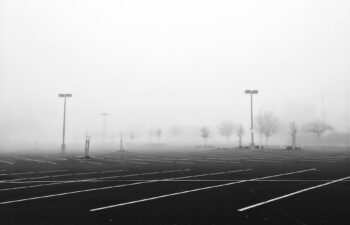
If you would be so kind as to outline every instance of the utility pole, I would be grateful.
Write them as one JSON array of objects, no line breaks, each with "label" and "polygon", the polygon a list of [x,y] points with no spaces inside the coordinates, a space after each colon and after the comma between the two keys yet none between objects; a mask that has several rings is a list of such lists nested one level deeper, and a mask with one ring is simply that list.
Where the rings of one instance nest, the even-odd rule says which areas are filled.
[{"label": "utility pole", "polygon": [[253,121],[253,96],[254,94],[258,94],[258,90],[245,90],[245,94],[250,94],[251,116],[251,142],[250,149],[255,149],[254,138],[254,132],[253,128],[254,130]]},{"label": "utility pole", "polygon": [[106,126],[106,118],[108,115],[108,113],[102,113],[100,114],[103,118],[103,145],[105,145],[105,140]]},{"label": "utility pole", "polygon": [[120,152],[124,152],[123,143],[123,136],[121,133],[120,138]]},{"label": "utility pole", "polygon": [[89,136],[87,131],[86,132],[85,150],[85,157],[86,159],[90,158],[89,154],[90,140],[90,136]]},{"label": "utility pole", "polygon": [[61,148],[62,154],[66,153],[65,152],[66,147],[65,144],[65,132],[66,110],[66,98],[68,97],[72,97],[72,94],[59,94],[58,96],[62,98],[64,98],[64,104],[63,121],[63,137]]}]

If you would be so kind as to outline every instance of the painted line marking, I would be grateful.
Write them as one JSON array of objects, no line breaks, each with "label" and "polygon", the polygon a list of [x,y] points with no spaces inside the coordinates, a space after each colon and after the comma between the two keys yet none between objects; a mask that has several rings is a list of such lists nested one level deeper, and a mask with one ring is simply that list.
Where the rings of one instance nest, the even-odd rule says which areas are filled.
[{"label": "painted line marking", "polygon": [[[80,182],[135,182],[148,181],[169,182],[232,182],[243,181],[243,179],[224,179],[226,180],[218,179],[204,179],[206,180],[200,179],[181,179],[167,180],[147,179],[127,179],[107,180],[100,180],[97,178],[93,180],[79,181]],[[333,180],[275,180],[267,179],[269,180],[265,180],[249,181],[252,182],[328,182]],[[54,181],[50,181],[40,180],[38,181],[23,181],[3,182],[4,183],[24,184],[29,183],[52,183],[63,182],[58,180]],[[344,180],[340,182],[350,182],[350,180]],[[71,180],[72,182],[76,182],[76,180]],[[69,180],[64,180],[67,181],[71,181]]]},{"label": "painted line marking", "polygon": [[37,174],[52,173],[61,172],[65,172],[68,170],[54,170],[50,171],[41,171],[35,172],[37,171],[25,172],[14,173],[4,174],[0,174],[1,175],[11,176],[14,175],[20,175],[33,174]]},{"label": "painted line marking", "polygon": [[269,178],[282,176],[296,174],[296,173],[300,173],[312,171],[316,170],[316,168],[312,168],[314,169],[310,169],[293,172],[286,173],[268,176],[263,177],[244,180],[236,182],[232,182],[218,185],[209,186],[201,188],[192,189],[190,190],[184,191],[168,194],[152,197],[133,201],[107,206],[97,208],[89,210],[91,211],[91,212],[103,210],[122,206],[134,204],[163,198],[179,195],[196,192],[204,190],[212,189],[221,187],[228,186],[241,183],[258,180]]},{"label": "painted line marking", "polygon": [[138,164],[142,164],[147,165],[150,163],[140,162],[126,161],[127,163]]},{"label": "painted line marking", "polygon": [[96,158],[94,159],[99,159],[108,161],[115,162],[124,163],[124,161],[117,160],[106,158]]},{"label": "painted line marking", "polygon": [[32,159],[21,157],[13,157],[15,158],[24,160],[29,161],[33,161],[39,163],[44,163],[53,164],[57,164],[57,163],[45,161],[44,160]]},{"label": "painted line marking", "polygon": [[37,177],[21,178],[17,179],[5,180],[0,181],[0,183],[4,183],[10,181],[16,181],[31,180],[35,179],[52,178],[63,177],[72,176],[81,175],[96,174],[100,174],[116,172],[129,171],[127,170],[113,170],[115,171],[110,171],[94,172],[90,172],[76,173],[62,174],[56,175],[52,175]]},{"label": "painted line marking", "polygon": [[[212,181],[210,182],[217,181],[233,181],[233,180],[178,180],[179,178],[172,180],[147,179],[121,180],[105,180],[103,177],[102,180],[99,178],[94,178],[94,180],[72,180],[72,182],[99,182],[104,181],[102,182],[109,181],[124,181],[122,182],[129,181],[137,182],[144,181],[157,181],[155,180],[164,181]],[[58,181],[60,180],[54,181],[47,181],[43,180],[35,181],[18,181],[23,179],[16,179],[14,180],[10,180],[2,182],[0,183],[12,183],[17,184],[38,183],[54,183],[67,182],[67,180],[63,181]],[[213,175],[218,175],[223,174],[234,173],[253,170],[251,169],[246,169],[242,170],[236,170],[223,172],[219,172],[206,174],[195,175],[183,177],[181,177],[182,179],[198,177]],[[74,175],[78,175],[85,174],[87,173],[81,173],[77,174],[68,174],[52,176],[46,176],[50,178],[56,177],[60,177]],[[128,175],[121,176],[119,177],[124,177],[137,176],[141,174],[131,174],[133,175]],[[118,170],[116,171],[112,171],[110,172],[124,171],[122,170]],[[45,177],[37,177],[40,178],[47,178]],[[103,172],[107,174],[108,171]],[[92,172],[95,173],[100,173],[98,172]],[[37,178],[36,176],[32,179]],[[235,180],[234,181],[238,181],[239,180]]]},{"label": "painted line marking", "polygon": [[15,163],[11,162],[0,160],[1,164],[2,163],[13,165]]},{"label": "painted line marking", "polygon": [[177,161],[176,163],[185,164],[194,164],[196,163],[188,162],[181,162]]},{"label": "painted line marking", "polygon": [[264,162],[271,163],[269,162],[274,163],[282,163],[282,161],[267,160],[263,160],[253,159],[247,159],[244,161],[258,162]]},{"label": "painted line marking", "polygon": [[78,162],[92,164],[99,165],[103,165],[103,163],[93,162],[86,161],[82,160],[77,160]]},{"label": "painted line marking", "polygon": [[[0,201],[0,205],[5,205],[15,203],[28,201],[33,200],[49,198],[60,196],[70,195],[75,194],[88,192],[101,190],[105,190],[110,189],[123,187],[132,186],[149,183],[158,182],[158,180],[154,180],[156,181],[139,182],[128,184],[124,184],[120,185],[103,187],[99,188],[86,189],[82,190],[67,192],[55,194],[46,195],[42,196],[28,198],[1,202]],[[183,170],[176,170],[177,172],[180,171],[188,171],[191,169],[187,169]],[[156,173],[166,173],[167,171],[161,171],[163,172],[153,172]],[[177,179],[175,178],[167,178],[170,179]],[[169,171],[167,172],[174,172],[175,170],[173,171]]]},{"label": "painted line marking", "polygon": [[105,179],[116,178],[124,177],[141,176],[147,175],[162,174],[174,172],[187,171],[191,170],[189,169],[183,169],[179,170],[173,170],[156,172],[140,173],[136,174],[122,175],[117,176],[101,177],[90,178],[86,179],[70,181],[62,181],[55,183],[44,184],[27,186],[16,187],[12,188],[8,188],[0,189],[0,191],[5,191],[14,190],[31,188],[47,186],[63,184],[72,183],[77,183],[82,182],[99,179],[101,180]]},{"label": "painted line marking", "polygon": [[318,160],[306,159],[302,159],[298,161],[312,162],[318,162],[329,163],[333,163],[338,161],[323,160]]},{"label": "painted line marking", "polygon": [[[69,159],[63,158],[52,158],[55,160],[67,161]],[[50,158],[49,157],[49,159],[50,159]]]},{"label": "painted line marking", "polygon": [[57,157],[44,157],[45,159],[52,160],[66,161],[69,159]]},{"label": "painted line marking", "polygon": [[228,163],[225,161],[211,160],[196,159],[194,159],[192,160],[198,162],[202,162],[217,163]]},{"label": "painted line marking", "polygon": [[255,204],[239,209],[237,210],[241,212],[244,211],[260,206],[276,201],[281,199],[289,197],[295,195],[308,191],[319,188],[335,183],[346,180],[350,178],[350,176],[346,177],[328,182],[323,184],[318,185],[307,188],[288,194],[278,197],[262,202]]}]

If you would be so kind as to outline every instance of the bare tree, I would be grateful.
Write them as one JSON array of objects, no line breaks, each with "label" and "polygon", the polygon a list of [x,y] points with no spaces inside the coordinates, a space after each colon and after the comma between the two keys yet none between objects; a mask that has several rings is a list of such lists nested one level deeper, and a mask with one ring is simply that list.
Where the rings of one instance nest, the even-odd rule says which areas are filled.
[{"label": "bare tree", "polygon": [[227,121],[225,121],[221,123],[219,127],[219,132],[222,136],[226,137],[227,144],[228,142],[229,144],[229,140],[232,135],[234,132],[235,126],[233,122]]},{"label": "bare tree", "polygon": [[123,144],[123,135],[124,134],[120,133],[120,152],[124,152],[125,150]]},{"label": "bare tree", "polygon": [[296,147],[296,137],[298,132],[298,128],[295,122],[292,122],[290,125],[289,134],[291,135],[292,143],[292,148],[295,149]]},{"label": "bare tree", "polygon": [[239,139],[239,148],[242,148],[242,138],[244,135],[245,131],[242,125],[239,125],[236,131],[236,134]]},{"label": "bare tree", "polygon": [[158,137],[158,141],[160,144],[161,141],[162,131],[160,128],[156,130],[156,136]]},{"label": "bare tree", "polygon": [[204,140],[205,144],[206,147],[207,145],[207,139],[209,138],[210,134],[210,130],[206,127],[202,127],[201,130],[201,136]]},{"label": "bare tree", "polygon": [[334,129],[328,124],[323,121],[319,120],[315,120],[315,121],[309,123],[305,125],[305,130],[310,133],[312,133],[316,135],[316,144],[319,145],[321,136],[327,131]]},{"label": "bare tree", "polygon": [[258,132],[264,135],[266,139],[266,145],[268,145],[269,138],[274,134],[276,133],[278,125],[278,121],[275,115],[271,112],[267,112],[265,113],[261,113],[258,115],[256,119],[257,127]]}]

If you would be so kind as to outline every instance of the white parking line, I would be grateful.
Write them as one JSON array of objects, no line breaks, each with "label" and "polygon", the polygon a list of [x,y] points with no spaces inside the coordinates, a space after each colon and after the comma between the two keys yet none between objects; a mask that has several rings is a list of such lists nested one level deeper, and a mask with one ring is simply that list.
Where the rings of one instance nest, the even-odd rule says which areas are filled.
[{"label": "white parking line", "polygon": [[150,163],[140,162],[126,161],[127,163],[138,164],[142,164],[146,165]]},{"label": "white parking line", "polygon": [[[49,198],[61,196],[76,194],[81,193],[89,192],[94,191],[111,189],[123,187],[132,186],[149,183],[158,182],[158,180],[154,180],[156,181],[151,181],[139,182],[128,184],[124,184],[120,185],[103,187],[99,188],[86,189],[82,190],[67,192],[55,194],[41,196],[28,198],[21,199],[8,201],[2,202],[0,202],[0,205],[5,205],[15,203],[28,201],[33,200]],[[175,171],[179,172],[180,171],[188,171],[191,169],[184,169],[184,170],[164,171],[158,172],[154,172],[154,174],[159,173],[175,172]],[[170,179],[177,179],[175,178],[167,178]]]},{"label": "white parking line", "polygon": [[17,179],[5,180],[0,181],[0,183],[3,183],[11,181],[19,181],[28,180],[41,179],[50,178],[65,177],[70,176],[83,175],[96,174],[100,174],[116,172],[128,171],[126,170],[114,170],[112,171],[91,172],[75,173],[64,174],[54,175],[52,175],[37,177],[21,178]]},{"label": "white parking line", "polygon": [[[103,180],[99,180],[97,177],[95,180],[79,181],[80,182],[132,182],[150,181],[167,182],[199,182],[197,183],[204,182],[210,182],[208,183],[217,182],[233,182],[242,181],[246,179],[181,179],[167,180],[147,179],[127,179]],[[268,182],[298,182],[325,182],[334,181],[332,180],[286,180],[270,179],[266,179],[268,180],[263,180],[249,181],[252,182],[257,182],[261,183]],[[40,180],[38,181],[17,181],[3,182],[6,183],[24,184],[29,183],[52,183],[63,182],[58,180],[54,181],[50,181]],[[341,182],[350,182],[350,180],[344,180]]]},{"label": "white parking line", "polygon": [[0,160],[1,164],[2,163],[13,165],[15,163],[11,162]]},{"label": "white parking line", "polygon": [[77,160],[78,162],[92,164],[99,165],[103,165],[103,163],[93,162],[81,160]]},{"label": "white parking line", "polygon": [[186,164],[194,164],[196,163],[188,162],[182,162],[178,161],[175,163]]},{"label": "white parking line", "polygon": [[258,162],[264,162],[271,163],[269,162],[274,163],[282,163],[282,161],[267,160],[252,159],[247,159],[244,161]]},{"label": "white parking line", "polygon": [[[136,174],[120,175],[116,176],[100,177],[91,178],[78,180],[68,181],[60,181],[55,183],[43,184],[27,186],[24,186],[9,188],[0,189],[0,191],[6,191],[13,190],[26,189],[31,188],[48,186],[55,185],[71,183],[76,183],[89,181],[98,179],[103,180],[103,179],[118,178],[123,177],[142,176],[147,175],[162,174],[174,172],[187,171],[191,170],[189,169],[185,169],[181,170],[173,170],[156,172],[140,173]],[[70,174],[73,175],[77,175],[75,174]],[[88,173],[84,173],[82,174],[86,174]]]},{"label": "white parking line", "polygon": [[[63,158],[51,158],[55,160],[67,161],[69,159]],[[50,157],[49,159],[51,159]]]},{"label": "white parking line", "polygon": [[179,192],[163,195],[147,198],[134,201],[130,201],[128,202],[102,207],[89,210],[93,212],[98,211],[117,207],[134,204],[158,199],[163,198],[190,193],[196,192],[204,190],[212,189],[221,187],[228,186],[241,183],[258,180],[269,178],[282,176],[289,175],[317,170],[314,167],[313,169],[301,170],[299,171],[286,173],[268,176],[263,177],[259,178],[250,179],[234,182],[227,183],[218,185],[204,187],[202,188],[198,188],[185,191]]},{"label": "white parking line", "polygon": [[106,158],[96,158],[95,156],[95,160],[96,159],[104,160],[114,162],[124,163],[124,161],[112,159]]},{"label": "white parking line", "polygon": [[13,157],[15,158],[24,160],[29,161],[33,161],[39,163],[44,163],[53,164],[57,164],[57,163],[45,161],[43,160],[32,159],[21,157]]},{"label": "white parking line", "polygon": [[14,175],[19,175],[34,174],[40,174],[49,173],[64,172],[68,170],[53,170],[51,171],[42,171],[34,172],[36,171],[26,172],[12,173],[4,174],[0,174],[1,175],[11,176]]},{"label": "white parking line", "polygon": [[318,162],[329,163],[336,162],[338,161],[324,160],[320,160],[306,159],[302,159],[298,161],[312,162]]},{"label": "white parking line", "polygon": [[201,162],[217,163],[226,163],[226,161],[211,160],[197,159],[193,159],[191,160],[198,162],[196,161]]},{"label": "white parking line", "polygon": [[343,181],[350,178],[350,176],[349,176],[347,177],[346,177],[328,182],[326,183],[311,187],[300,190],[292,193],[288,194],[275,198],[262,202],[252,205],[239,209],[237,210],[241,212],[250,209],[267,204],[281,199],[289,197],[295,195],[311,190],[319,188],[325,186],[342,181]]}]

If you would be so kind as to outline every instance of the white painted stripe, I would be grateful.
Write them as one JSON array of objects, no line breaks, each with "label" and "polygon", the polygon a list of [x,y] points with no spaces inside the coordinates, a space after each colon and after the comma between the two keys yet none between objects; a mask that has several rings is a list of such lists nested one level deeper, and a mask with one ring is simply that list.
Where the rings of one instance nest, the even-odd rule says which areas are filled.
[{"label": "white painted stripe", "polygon": [[13,173],[5,174],[0,174],[1,175],[11,176],[15,175],[19,175],[34,174],[38,174],[51,173],[64,172],[68,170],[54,170],[52,171],[42,171],[34,172],[36,171],[26,172]]},{"label": "white painted stripe", "polygon": [[93,209],[89,210],[93,212],[98,211],[117,207],[134,204],[158,199],[163,198],[179,195],[196,192],[204,190],[212,189],[221,187],[228,186],[241,183],[258,180],[275,177],[284,176],[299,173],[300,173],[317,170],[314,168],[310,169],[293,172],[286,173],[269,176],[265,176],[265,177],[251,179],[234,182],[227,183],[218,185],[204,187],[202,188],[198,188],[185,191],[179,192],[163,195],[138,200],[134,201],[131,201],[123,203],[107,206]]},{"label": "white painted stripe", "polygon": [[55,183],[43,184],[37,185],[25,186],[9,188],[0,189],[0,191],[4,191],[15,190],[32,188],[39,187],[56,185],[63,184],[71,183],[75,183],[84,182],[92,180],[101,179],[99,180],[114,178],[126,177],[139,176],[150,175],[159,174],[177,172],[184,171],[188,171],[191,169],[184,169],[180,170],[173,170],[156,172],[140,173],[136,174],[122,175],[117,176],[101,177],[90,178],[86,179],[70,181],[62,181]]},{"label": "white painted stripe", "polygon": [[106,158],[110,158],[121,159],[123,157],[117,157],[113,156],[115,157],[109,156]]},{"label": "white painted stripe", "polygon": [[281,199],[289,197],[295,195],[308,191],[319,188],[335,183],[345,180],[350,178],[350,176],[335,180],[322,184],[307,188],[301,190],[288,194],[275,198],[262,202],[252,205],[239,209],[237,210],[241,212],[244,211],[260,206],[276,201]]},{"label": "white painted stripe", "polygon": [[[100,180],[97,178],[93,180],[81,181],[78,182],[135,182],[148,181],[169,182],[221,182],[230,182],[243,181],[243,179],[224,179],[226,180],[218,179],[204,179],[206,180],[200,179],[181,179],[167,180],[147,179],[130,179],[104,180]],[[252,182],[302,182],[328,182],[333,180],[275,180],[267,179],[269,180],[265,180],[249,181]],[[53,181],[38,180],[40,181],[23,181],[3,182],[6,183],[22,184],[31,183],[50,183],[63,182],[59,180]],[[350,182],[350,180],[344,180],[340,182]],[[72,182],[76,182],[76,180],[72,180]],[[64,180],[67,181],[69,180]]]},{"label": "white painted stripe", "polygon": [[177,161],[176,163],[185,164],[194,164],[196,163],[188,162],[181,162]]},{"label": "white painted stripe", "polygon": [[52,160],[66,161],[69,160],[65,158],[53,157],[44,157],[45,159]]},{"label": "white painted stripe", "polygon": [[104,158],[96,158],[94,159],[99,159],[108,161],[115,162],[124,163],[124,161],[112,159]]},{"label": "white painted stripe", "polygon": [[39,163],[44,163],[53,164],[57,164],[57,163],[45,161],[43,160],[32,159],[21,157],[13,157],[15,158],[24,160],[29,161],[33,161]]},{"label": "white painted stripe", "polygon": [[99,165],[103,165],[103,163],[92,162],[88,161],[81,160],[77,160],[78,162],[92,164]]},{"label": "white painted stripe", "polygon": [[276,161],[270,160],[266,160],[252,159],[247,159],[244,161],[258,162],[264,162],[271,163],[269,162],[276,163],[280,163],[283,161]]},{"label": "white painted stripe", "polygon": [[11,162],[0,160],[1,164],[2,163],[13,165],[15,163]]},{"label": "white painted stripe", "polygon": [[[47,195],[35,197],[21,199],[8,201],[2,202],[0,202],[0,205],[5,205],[15,203],[28,201],[33,200],[49,198],[61,196],[70,195],[75,194],[88,192],[95,191],[111,189],[123,187],[132,186],[149,183],[157,182],[160,180],[156,180],[152,181],[138,182],[135,183],[118,185],[114,186],[110,186],[98,188],[87,189],[69,192],[60,193],[56,194]],[[190,169],[186,169],[184,170],[176,170],[179,171],[187,171]],[[159,173],[166,173],[166,171],[161,171],[163,172],[156,172]],[[177,179],[175,178],[168,178],[171,179]]]},{"label": "white painted stripe", "polygon": [[58,160],[67,161],[69,159],[63,158],[54,158],[52,159]]},{"label": "white painted stripe", "polygon": [[226,163],[226,161],[211,160],[196,159],[193,159],[193,161],[199,162],[203,162],[218,163]]},{"label": "white painted stripe", "polygon": [[321,162],[326,163],[337,162],[337,161],[323,160],[315,160],[307,159],[303,159],[298,161],[312,162]]},{"label": "white painted stripe", "polygon": [[[0,181],[0,183],[4,183],[10,181],[16,181],[31,180],[35,179],[52,178],[63,177],[72,176],[81,175],[96,174],[100,174],[116,172],[129,171],[127,170],[114,170],[112,171],[91,172],[75,173],[73,173],[65,174],[53,175],[37,177],[22,178],[9,180],[4,180]],[[65,171],[67,170],[62,170]]]},{"label": "white painted stripe", "polygon": [[146,165],[150,163],[140,162],[127,161],[127,163],[138,164],[142,164]]}]

